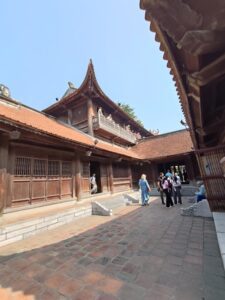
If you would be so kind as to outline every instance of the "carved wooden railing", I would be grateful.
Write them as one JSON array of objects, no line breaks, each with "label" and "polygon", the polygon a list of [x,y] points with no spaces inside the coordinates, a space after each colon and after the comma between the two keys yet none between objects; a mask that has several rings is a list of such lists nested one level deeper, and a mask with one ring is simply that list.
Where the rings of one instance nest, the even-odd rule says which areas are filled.
[{"label": "carved wooden railing", "polygon": [[223,145],[213,148],[196,150],[197,157],[199,162],[200,169],[202,178],[206,187],[207,197],[212,211],[225,211],[225,180],[223,168],[223,159],[225,155],[225,145]]},{"label": "carved wooden railing", "polygon": [[97,116],[93,118],[93,128],[96,129],[103,129],[120,138],[129,142],[130,143],[135,144],[137,140],[136,136],[130,131],[129,130],[122,127],[118,124],[117,124],[111,119],[106,118],[103,114],[98,112],[98,114]]}]

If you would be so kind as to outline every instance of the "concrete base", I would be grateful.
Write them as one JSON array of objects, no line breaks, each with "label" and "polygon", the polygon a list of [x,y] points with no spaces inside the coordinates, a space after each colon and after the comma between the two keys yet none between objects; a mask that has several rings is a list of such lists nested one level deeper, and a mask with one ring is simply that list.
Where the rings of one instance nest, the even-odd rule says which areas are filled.
[{"label": "concrete base", "polygon": [[138,195],[133,195],[131,196],[127,194],[125,194],[123,195],[126,205],[129,205],[135,203],[139,203],[139,200]]},{"label": "concrete base", "polygon": [[190,206],[186,208],[181,208],[181,215],[193,216],[208,217],[212,217],[212,213],[209,206],[208,201],[205,199],[201,201]]},{"label": "concrete base", "polygon": [[213,212],[213,216],[216,229],[217,237],[220,250],[224,267],[225,270],[225,213],[219,212]]},{"label": "concrete base", "polygon": [[[92,215],[91,206],[90,204],[82,207],[73,206],[69,208],[65,208],[59,211],[50,211],[47,215],[47,213],[44,214],[40,212],[33,215],[30,219],[22,218],[18,221],[14,220],[15,221],[9,220],[13,218],[10,214],[3,217],[7,220],[1,220],[3,224],[0,224],[0,247],[4,246],[17,241],[25,239],[38,233],[52,229],[71,222],[79,218]],[[14,214],[18,214],[21,212],[15,212]]]},{"label": "concrete base", "polygon": [[112,214],[112,209],[109,209],[107,208],[103,205],[96,201],[94,202],[92,202],[92,214],[95,215],[107,216],[111,216]]}]

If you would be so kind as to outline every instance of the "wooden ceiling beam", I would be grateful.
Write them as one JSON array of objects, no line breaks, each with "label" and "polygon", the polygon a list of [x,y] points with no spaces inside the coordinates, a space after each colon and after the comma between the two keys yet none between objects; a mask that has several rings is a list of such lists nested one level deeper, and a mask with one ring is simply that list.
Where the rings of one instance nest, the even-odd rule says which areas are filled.
[{"label": "wooden ceiling beam", "polygon": [[200,100],[201,100],[200,96],[199,96],[194,93],[189,93],[187,94],[189,98],[190,97],[200,104]]},{"label": "wooden ceiling beam", "polygon": [[196,86],[203,86],[224,75],[225,73],[225,53],[202,69],[200,70],[202,71],[192,73],[189,77],[190,81],[194,82]]},{"label": "wooden ceiling beam", "polygon": [[200,128],[196,128],[196,132],[201,135],[204,136],[214,133],[215,133],[215,136],[217,131],[218,133],[218,128],[222,127],[220,128],[222,129],[223,127],[224,126],[220,127],[224,124],[224,118],[214,118],[216,119],[207,126],[202,127]]}]

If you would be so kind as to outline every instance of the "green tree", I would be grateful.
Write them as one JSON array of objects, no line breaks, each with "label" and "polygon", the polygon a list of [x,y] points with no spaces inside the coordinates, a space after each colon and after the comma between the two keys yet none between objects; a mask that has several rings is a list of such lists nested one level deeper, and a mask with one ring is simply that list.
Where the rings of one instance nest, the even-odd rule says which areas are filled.
[{"label": "green tree", "polygon": [[133,119],[138,123],[139,123],[139,125],[143,126],[143,125],[142,121],[138,119],[135,113],[133,108],[128,104],[126,104],[118,102],[117,105],[125,112]]}]

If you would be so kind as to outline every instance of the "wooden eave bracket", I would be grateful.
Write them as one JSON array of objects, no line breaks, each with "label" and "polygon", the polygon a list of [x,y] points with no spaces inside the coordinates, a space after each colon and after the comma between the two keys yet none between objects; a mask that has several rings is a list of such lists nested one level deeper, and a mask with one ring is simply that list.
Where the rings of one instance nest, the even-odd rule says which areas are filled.
[{"label": "wooden eave bracket", "polygon": [[225,74],[225,53],[209,64],[200,71],[198,72],[192,73],[189,77],[190,82],[195,83],[195,85],[199,86],[203,86],[207,84]]},{"label": "wooden eave bracket", "polygon": [[187,94],[189,98],[190,97],[193,98],[196,102],[200,103],[200,97],[193,93],[189,93]]},{"label": "wooden eave bracket", "polygon": [[224,123],[224,118],[219,118],[221,119],[216,119],[214,122],[207,126],[201,127],[195,129],[198,134],[202,136],[205,136],[213,133],[217,131],[218,133],[218,127],[219,129],[220,125]]}]

